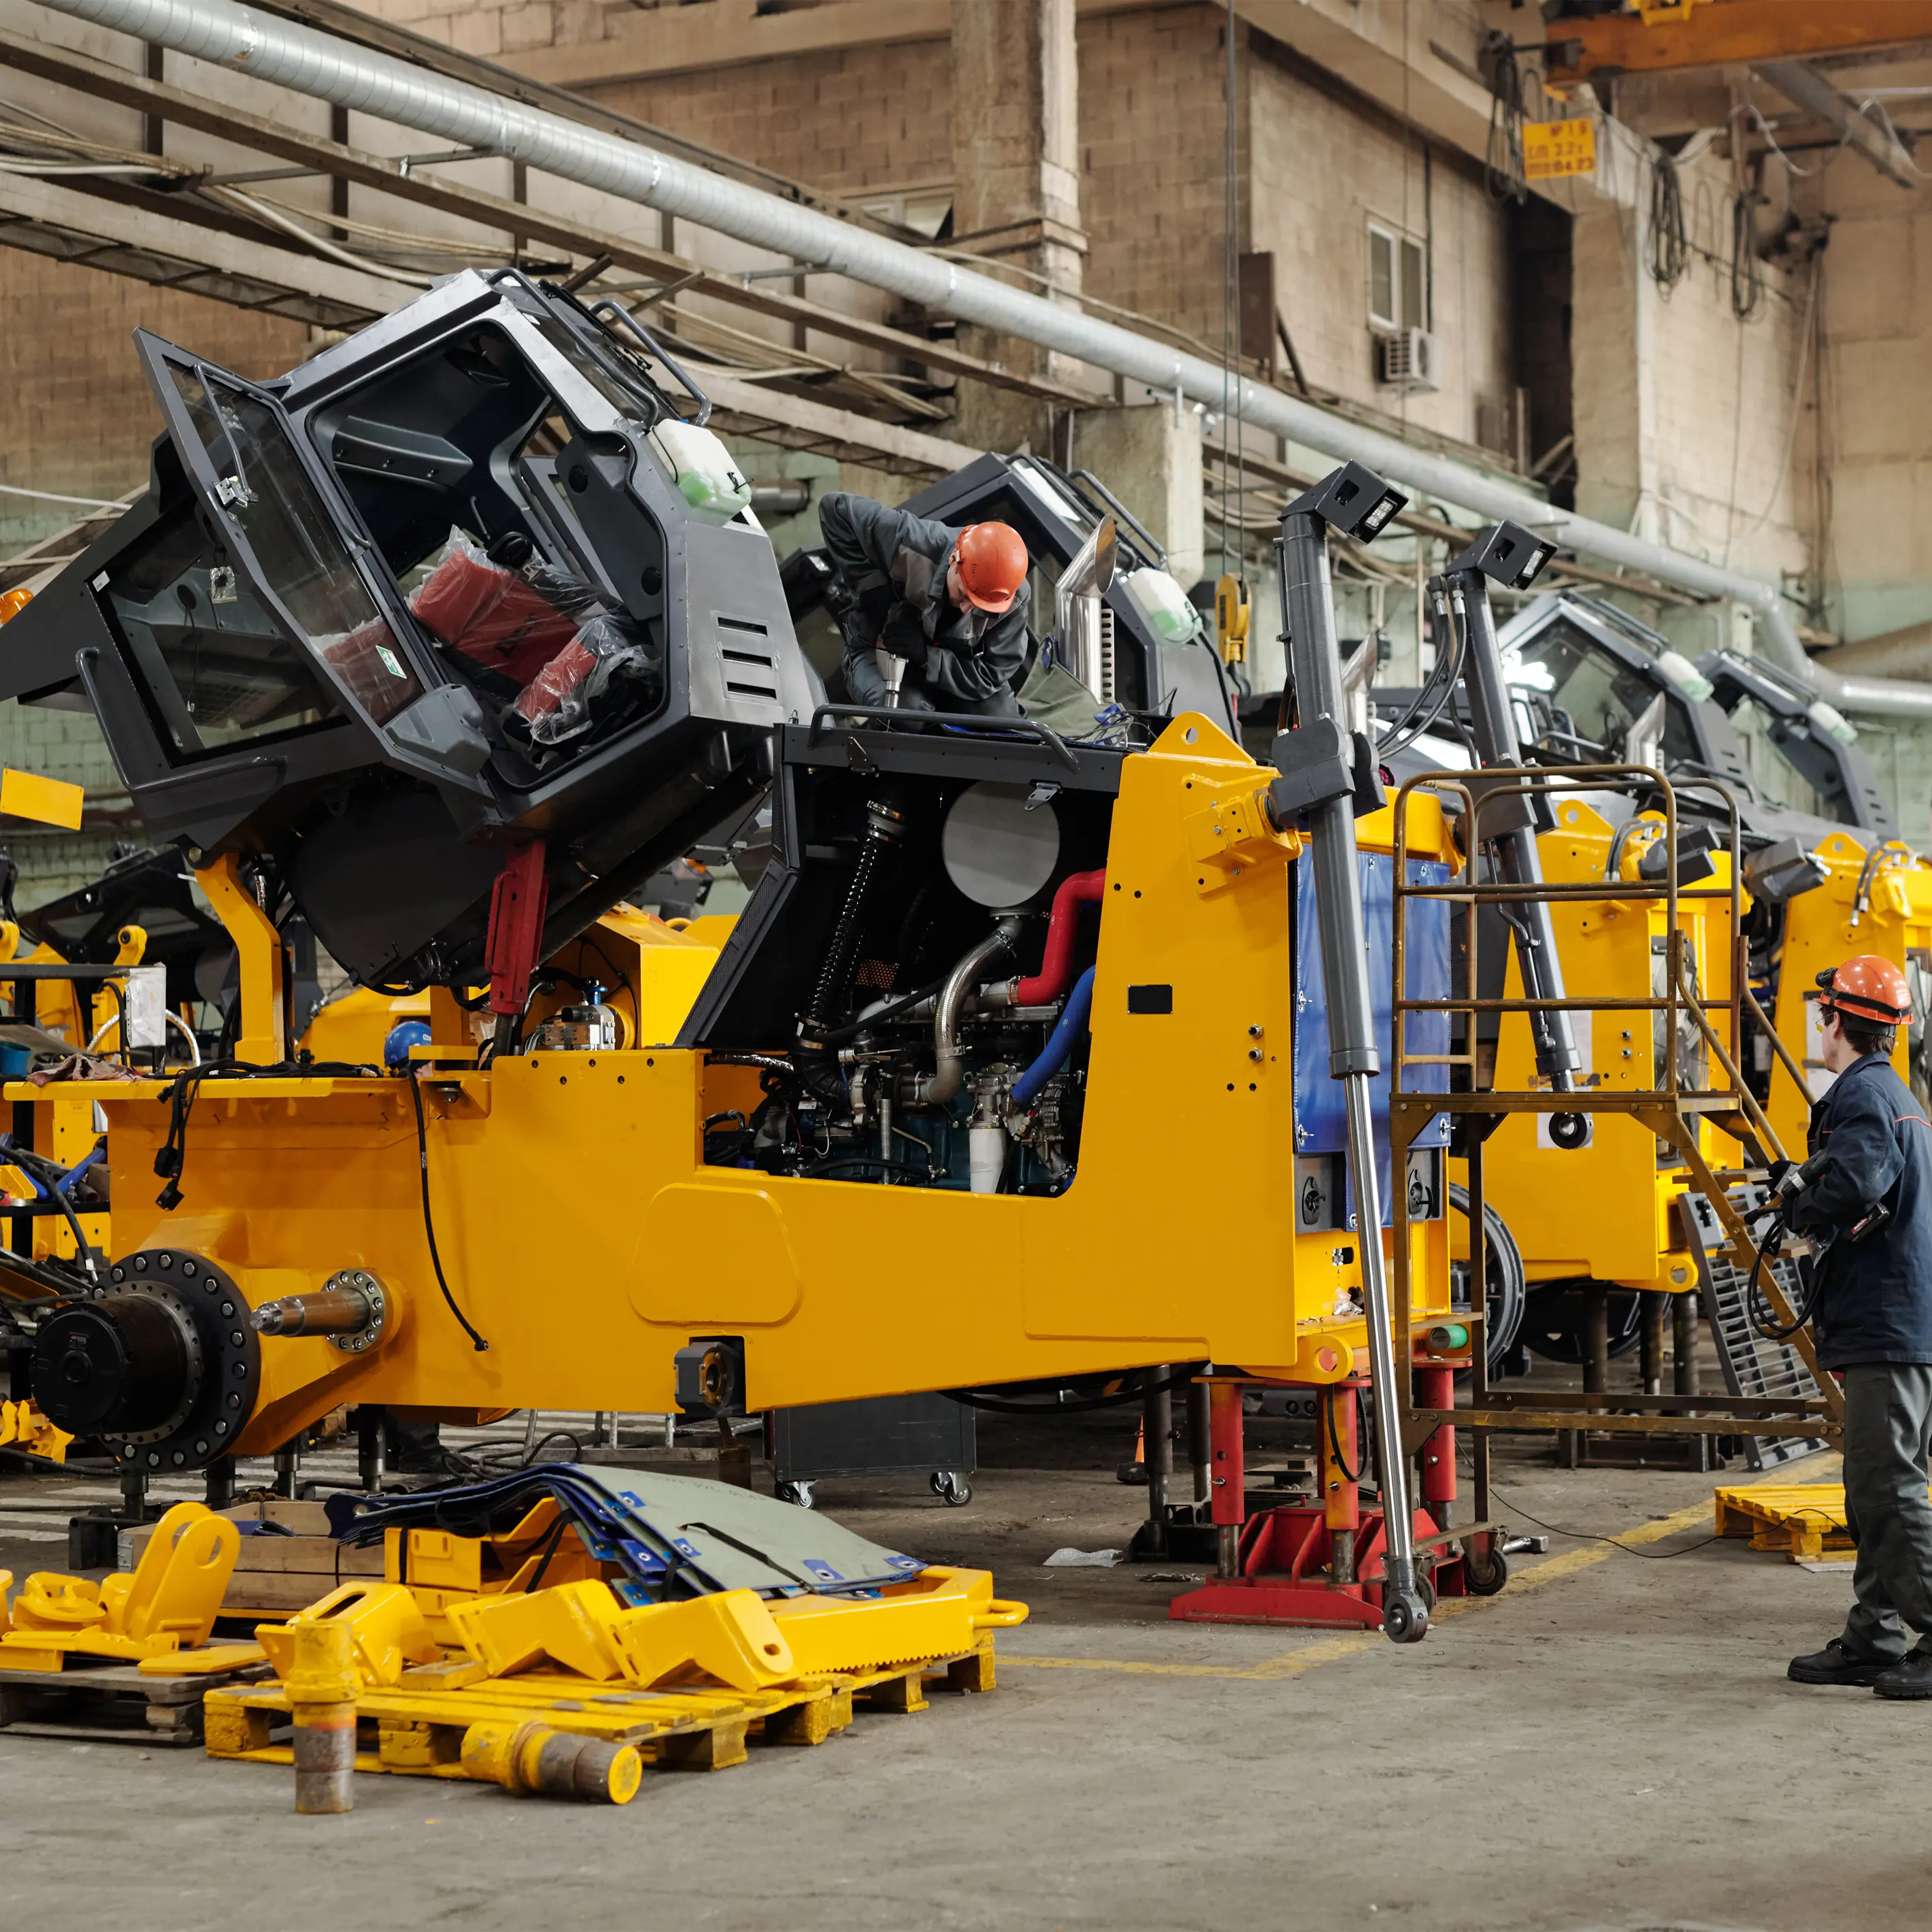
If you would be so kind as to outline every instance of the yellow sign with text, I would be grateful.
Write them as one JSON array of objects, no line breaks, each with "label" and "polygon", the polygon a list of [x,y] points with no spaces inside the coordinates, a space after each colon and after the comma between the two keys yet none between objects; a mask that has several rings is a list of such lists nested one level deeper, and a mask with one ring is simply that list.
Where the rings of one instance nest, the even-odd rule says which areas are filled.
[{"label": "yellow sign with text", "polygon": [[1595,174],[1597,164],[1595,123],[1592,117],[1581,116],[1557,121],[1526,123],[1522,129],[1526,178],[1532,181]]}]

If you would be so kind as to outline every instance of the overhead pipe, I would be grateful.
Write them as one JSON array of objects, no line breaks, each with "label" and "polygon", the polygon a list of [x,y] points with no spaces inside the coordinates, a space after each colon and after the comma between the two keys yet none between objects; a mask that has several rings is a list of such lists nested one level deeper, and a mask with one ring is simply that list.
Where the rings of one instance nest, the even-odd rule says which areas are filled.
[{"label": "overhead pipe", "polygon": [[802,264],[875,286],[940,314],[1019,338],[1174,396],[1228,409],[1244,422],[1336,458],[1358,461],[1411,490],[1456,504],[1486,518],[1522,522],[1566,549],[1703,596],[1736,600],[1754,610],[1775,658],[1842,710],[1932,719],[1932,688],[1889,679],[1841,676],[1811,663],[1777,592],[1762,583],[1556,507],[1536,496],[1223,369],[1220,364],[1006,284],[928,253],[620,137],[226,0],[41,0],[53,10],[165,49],[466,147],[508,158],[585,187],[646,206]]}]

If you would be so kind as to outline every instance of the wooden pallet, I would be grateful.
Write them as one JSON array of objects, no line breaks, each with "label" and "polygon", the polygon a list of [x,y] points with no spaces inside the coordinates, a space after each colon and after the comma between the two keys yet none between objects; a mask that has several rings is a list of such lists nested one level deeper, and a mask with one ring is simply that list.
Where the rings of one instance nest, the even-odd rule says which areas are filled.
[{"label": "wooden pallet", "polygon": [[1720,1536],[1750,1538],[1753,1550],[1780,1552],[1795,1562],[1853,1562],[1857,1553],[1846,1523],[1844,1492],[1842,1484],[1762,1484],[1720,1488],[1714,1492],[1715,1528]]},{"label": "wooden pallet", "polygon": [[10,1735],[128,1742],[146,1745],[189,1746],[203,1742],[204,1698],[212,1690],[244,1688],[268,1672],[266,1663],[224,1672],[178,1676],[144,1675],[135,1664],[103,1664],[55,1672],[0,1670],[0,1732]]},{"label": "wooden pallet", "polygon": [[[703,1688],[650,1691],[590,1683],[580,1678],[537,1670],[450,1690],[405,1682],[393,1689],[364,1690],[358,1700],[358,1770],[460,1779],[462,1736],[472,1724],[490,1720],[537,1720],[561,1730],[635,1746],[646,1764],[664,1769],[716,1771],[747,1762],[751,1744],[816,1746],[852,1724],[856,1712],[910,1714],[928,1708],[928,1692],[987,1692],[995,1688],[993,1644],[990,1634],[974,1651],[951,1658],[749,1694]],[[288,1700],[280,1684],[224,1689],[207,1700],[205,1744],[210,1756],[287,1765],[292,1761]]]}]

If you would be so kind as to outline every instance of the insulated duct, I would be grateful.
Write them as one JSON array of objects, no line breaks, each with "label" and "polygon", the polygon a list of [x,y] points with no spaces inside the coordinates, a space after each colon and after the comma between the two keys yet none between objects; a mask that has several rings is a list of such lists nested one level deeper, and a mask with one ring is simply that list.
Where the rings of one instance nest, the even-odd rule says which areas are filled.
[{"label": "insulated duct", "polygon": [[[1225,390],[1222,366],[816,211],[625,140],[226,0],[41,0],[53,10],[465,147],[501,155],[598,191],[632,200],[793,260],[877,287],[931,310],[1058,352],[1162,392],[1219,407]],[[1515,520],[1583,556],[1643,573],[1696,595],[1736,600],[1752,608],[1774,658],[1842,710],[1932,718],[1932,687],[1887,679],[1839,676],[1810,662],[1779,596],[1766,584],[1555,507],[1540,498],[1276,390],[1235,376],[1227,390],[1231,411],[1246,422],[1339,460],[1358,461],[1400,484],[1492,520]]]}]

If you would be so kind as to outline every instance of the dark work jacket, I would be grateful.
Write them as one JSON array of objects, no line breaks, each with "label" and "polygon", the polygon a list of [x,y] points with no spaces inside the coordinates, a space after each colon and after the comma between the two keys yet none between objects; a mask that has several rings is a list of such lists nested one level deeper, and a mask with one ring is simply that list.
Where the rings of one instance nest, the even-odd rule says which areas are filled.
[{"label": "dark work jacket", "polygon": [[[1818,1286],[1816,1333],[1820,1364],[1828,1370],[1875,1363],[1932,1364],[1932,1127],[1918,1102],[1882,1053],[1862,1056],[1841,1073],[1810,1110],[1808,1154],[1826,1156],[1811,1181],[1798,1196],[1788,1217],[1793,1228],[1830,1243],[1814,1262]],[[1879,1201],[1890,1210],[1890,1219],[1855,1244],[1843,1234]]]},{"label": "dark work jacket", "polygon": [[[1015,712],[1012,694],[1025,669],[1030,586],[1022,582],[1011,609],[1002,614],[955,608],[946,593],[946,578],[958,532],[945,525],[851,494],[832,492],[820,500],[819,517],[828,552],[850,590],[861,598],[885,585],[916,612],[928,645],[923,664],[908,664],[902,688],[902,705],[942,710]],[[844,671],[848,694],[855,704],[880,703],[886,694],[870,637],[856,638],[849,630]]]}]

